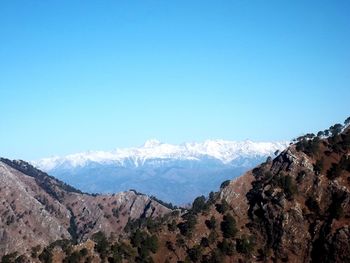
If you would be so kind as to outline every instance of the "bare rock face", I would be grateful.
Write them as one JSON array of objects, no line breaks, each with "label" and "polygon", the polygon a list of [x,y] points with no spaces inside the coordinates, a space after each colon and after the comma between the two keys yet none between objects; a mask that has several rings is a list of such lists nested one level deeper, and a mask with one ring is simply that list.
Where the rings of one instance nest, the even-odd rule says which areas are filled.
[{"label": "bare rock face", "polygon": [[22,161],[11,161],[1,158],[0,166],[0,256],[16,251],[29,255],[31,248],[39,245],[43,248],[55,240],[70,239],[78,241],[85,241],[93,234],[101,230],[108,235],[122,235],[125,226],[129,220],[145,217],[157,217],[168,213],[172,211],[147,196],[130,191],[112,195],[99,195],[95,196],[83,193],[53,178]]},{"label": "bare rock face", "polygon": [[226,201],[230,206],[233,210],[234,214],[240,219],[238,220],[243,220],[247,219],[247,214],[249,206],[248,201],[246,198],[246,194],[252,187],[251,183],[255,179],[251,171],[250,171],[245,174],[231,181],[228,186],[224,187],[220,192],[220,199]]}]

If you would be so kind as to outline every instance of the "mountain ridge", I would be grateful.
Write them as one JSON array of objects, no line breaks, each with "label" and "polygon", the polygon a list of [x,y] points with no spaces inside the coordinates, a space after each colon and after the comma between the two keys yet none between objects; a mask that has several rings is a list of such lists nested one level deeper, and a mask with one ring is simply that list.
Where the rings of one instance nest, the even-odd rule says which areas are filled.
[{"label": "mountain ridge", "polygon": [[86,240],[102,228],[110,234],[116,233],[121,234],[128,221],[132,219],[155,217],[171,212],[171,210],[149,196],[132,191],[126,191],[109,195],[95,195],[84,193],[33,167],[28,162],[16,160],[12,161],[1,157],[0,162],[0,256],[17,250],[30,255],[30,248],[37,246],[46,246],[55,240],[68,239],[81,242]]},{"label": "mountain ridge", "polygon": [[199,160],[206,157],[214,159],[228,165],[239,157],[269,155],[278,150],[282,150],[288,146],[289,142],[285,141],[273,142],[254,142],[250,140],[241,141],[209,140],[199,143],[195,142],[178,144],[173,144],[163,143],[155,139],[152,139],[145,142],[143,146],[139,147],[122,148],[110,151],[89,151],[66,155],[67,156],[54,156],[31,161],[33,165],[45,171],[50,171],[58,167],[63,166],[67,168],[81,167],[89,163],[109,164],[113,164],[121,166],[133,165],[137,167],[144,165],[147,161],[157,159],[166,161],[167,159],[182,160]]}]

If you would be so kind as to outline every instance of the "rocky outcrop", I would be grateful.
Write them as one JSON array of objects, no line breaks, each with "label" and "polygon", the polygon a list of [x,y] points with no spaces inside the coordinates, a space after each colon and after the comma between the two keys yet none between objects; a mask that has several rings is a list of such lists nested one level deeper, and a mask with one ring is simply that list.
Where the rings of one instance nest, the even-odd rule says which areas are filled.
[{"label": "rocky outcrop", "polygon": [[[350,206],[349,167],[348,154],[350,150],[342,140],[348,140],[349,132],[343,134],[337,139],[342,148],[338,151],[332,150],[334,144],[327,141],[319,142],[319,148],[312,154],[306,154],[302,151],[297,151],[295,145],[280,154],[273,162],[264,164],[253,170],[255,179],[252,184],[252,188],[247,194],[249,205],[248,213],[250,220],[249,230],[256,236],[264,258],[277,262],[348,262],[350,258],[349,241]],[[341,167],[336,178],[330,176],[331,166]]]},{"label": "rocky outcrop", "polygon": [[93,234],[101,230],[105,232],[108,236],[112,235],[117,236],[123,234],[123,230],[128,221],[145,217],[156,217],[167,214],[170,210],[147,196],[130,191],[112,195],[94,195],[85,194],[41,172],[25,162],[2,159],[0,165],[0,256],[16,251],[29,255],[31,248],[37,246],[45,247],[55,240],[72,239],[79,242],[87,240]]},{"label": "rocky outcrop", "polygon": [[108,236],[112,235],[117,236],[123,233],[123,230],[129,220],[133,220],[145,217],[157,217],[169,213],[171,210],[167,208],[145,195],[139,194],[132,191],[129,191],[111,195],[90,196],[92,195],[74,193],[67,196],[65,200],[65,204],[70,210],[73,216],[76,234],[78,241],[84,241],[94,233],[102,231]]},{"label": "rocky outcrop", "polygon": [[233,180],[225,187],[220,191],[220,200],[225,200],[230,206],[238,220],[243,221],[247,221],[247,213],[249,206],[246,196],[247,192],[252,188],[251,182],[255,179],[251,171]]}]

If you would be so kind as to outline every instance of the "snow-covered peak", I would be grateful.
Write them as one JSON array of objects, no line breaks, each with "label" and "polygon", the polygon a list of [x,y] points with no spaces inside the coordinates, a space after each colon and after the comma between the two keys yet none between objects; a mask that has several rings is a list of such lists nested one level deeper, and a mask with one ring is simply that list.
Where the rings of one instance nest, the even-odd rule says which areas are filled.
[{"label": "snow-covered peak", "polygon": [[117,149],[113,151],[91,151],[73,154],[61,157],[55,156],[56,157],[45,158],[31,162],[36,166],[41,169],[46,171],[50,171],[58,167],[62,167],[71,168],[84,166],[89,163],[110,164],[114,164],[121,166],[132,163],[135,167],[144,165],[148,160],[199,160],[209,158],[218,160],[224,164],[228,164],[239,158],[256,157],[260,157],[272,155],[277,150],[283,150],[288,146],[288,142],[255,142],[247,140],[243,141],[207,140],[203,142],[195,142],[178,145],[162,143],[157,140],[153,139],[145,142],[144,146],[128,148],[121,149]]}]

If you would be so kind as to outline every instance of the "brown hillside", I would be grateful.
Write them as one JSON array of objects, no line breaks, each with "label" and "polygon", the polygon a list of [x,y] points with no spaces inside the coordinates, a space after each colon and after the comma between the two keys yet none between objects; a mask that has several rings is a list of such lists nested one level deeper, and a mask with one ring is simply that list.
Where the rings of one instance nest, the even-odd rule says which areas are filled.
[{"label": "brown hillside", "polygon": [[117,236],[123,233],[123,229],[129,220],[134,219],[160,216],[172,211],[147,196],[130,191],[112,195],[100,195],[96,196],[85,194],[37,170],[26,162],[1,159],[0,164],[0,213],[1,217],[0,226],[0,256],[17,251],[30,255],[32,247],[40,246],[42,248],[57,240],[66,239],[76,240],[80,242],[88,239],[93,234],[101,230],[108,234]]}]

